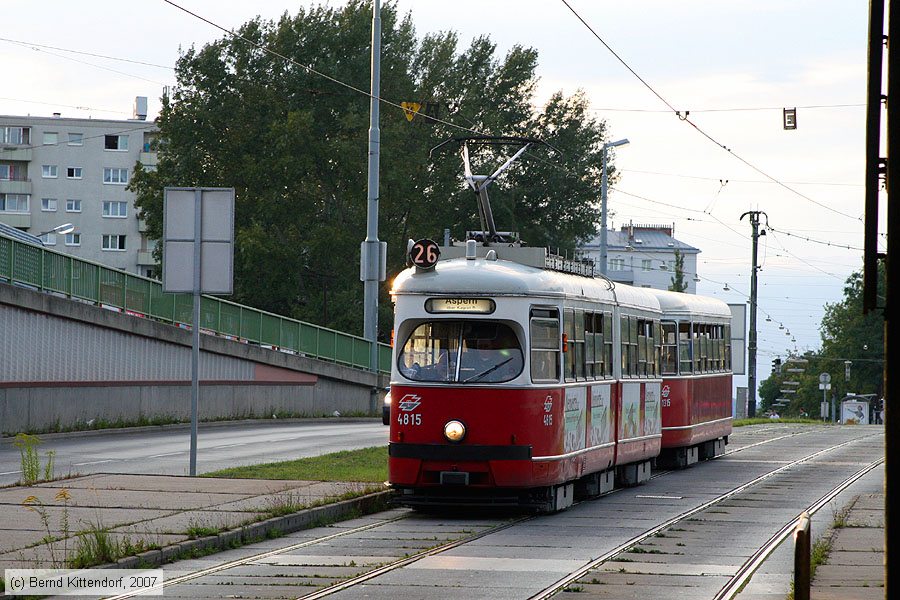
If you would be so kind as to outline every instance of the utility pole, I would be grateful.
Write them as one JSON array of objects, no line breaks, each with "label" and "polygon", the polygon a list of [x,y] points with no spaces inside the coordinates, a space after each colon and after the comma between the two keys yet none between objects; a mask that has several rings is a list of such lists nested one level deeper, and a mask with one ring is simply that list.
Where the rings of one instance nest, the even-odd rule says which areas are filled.
[{"label": "utility pole", "polygon": [[757,376],[756,362],[757,356],[757,282],[758,260],[758,239],[760,235],[765,235],[765,230],[759,232],[760,215],[765,215],[767,223],[767,214],[761,211],[747,211],[740,216],[741,221],[748,214],[752,230],[752,264],[750,298],[750,314],[748,352],[748,418],[753,418],[756,414]]},{"label": "utility pole", "polygon": [[608,248],[607,207],[608,183],[607,154],[608,148],[621,146],[629,143],[628,139],[623,139],[613,142],[604,143],[602,147],[601,178],[601,220],[600,243],[600,272],[602,276],[607,276]]},{"label": "utility pole", "polygon": [[378,236],[380,141],[380,70],[381,36],[380,0],[374,0],[373,5],[371,63],[370,124],[368,139],[367,235],[361,246],[361,263],[360,276],[364,283],[364,338],[371,342],[370,367],[372,371],[378,372],[378,346],[377,342],[378,320],[378,304],[379,284],[384,278],[382,274],[385,261],[383,244],[379,242]]}]

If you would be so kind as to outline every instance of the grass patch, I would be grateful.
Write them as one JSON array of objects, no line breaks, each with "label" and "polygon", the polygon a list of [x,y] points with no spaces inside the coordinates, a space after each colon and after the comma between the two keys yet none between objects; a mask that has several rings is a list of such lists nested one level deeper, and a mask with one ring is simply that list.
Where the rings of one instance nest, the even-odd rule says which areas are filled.
[{"label": "grass patch", "polygon": [[789,417],[783,417],[776,419],[772,419],[765,417],[753,417],[755,418],[734,419],[732,423],[733,427],[738,427],[771,423],[794,423],[824,425],[830,425],[830,422],[824,422],[820,419],[801,418]]},{"label": "grass patch", "polygon": [[387,480],[387,447],[378,446],[358,450],[342,451],[315,457],[311,457],[288,461],[229,468],[204,474],[203,477],[324,481],[381,482]]}]

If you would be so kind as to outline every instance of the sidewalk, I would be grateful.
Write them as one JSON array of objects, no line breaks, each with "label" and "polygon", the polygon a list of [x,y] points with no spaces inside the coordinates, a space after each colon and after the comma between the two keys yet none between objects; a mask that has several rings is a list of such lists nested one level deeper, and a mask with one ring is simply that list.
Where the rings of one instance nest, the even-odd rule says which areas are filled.
[{"label": "sidewalk", "polygon": [[818,566],[811,588],[810,599],[815,600],[881,600],[885,599],[884,580],[884,493],[859,495],[850,503],[844,526],[833,530],[831,551],[825,564]]},{"label": "sidewalk", "polygon": [[[200,478],[178,476],[94,474],[29,486],[0,488],[0,576],[6,568],[61,568],[76,555],[76,532],[91,531],[87,538],[102,543],[107,540],[139,558],[119,560],[119,566],[158,565],[179,554],[184,555],[214,547],[225,549],[247,540],[298,530],[324,520],[337,520],[355,511],[371,512],[386,495],[378,484],[266,480]],[[364,492],[381,492],[345,502],[340,499]]]}]

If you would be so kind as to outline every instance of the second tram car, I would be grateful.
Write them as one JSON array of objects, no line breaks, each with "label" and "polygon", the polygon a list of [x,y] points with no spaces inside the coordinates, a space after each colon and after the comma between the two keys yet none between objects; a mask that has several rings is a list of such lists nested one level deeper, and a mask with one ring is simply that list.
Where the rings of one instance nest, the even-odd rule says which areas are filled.
[{"label": "second tram car", "polygon": [[722,453],[732,430],[731,317],[729,306],[717,299],[687,294],[647,289],[658,298],[662,312],[661,331],[662,415],[662,453],[657,462],[662,466],[683,467]]}]

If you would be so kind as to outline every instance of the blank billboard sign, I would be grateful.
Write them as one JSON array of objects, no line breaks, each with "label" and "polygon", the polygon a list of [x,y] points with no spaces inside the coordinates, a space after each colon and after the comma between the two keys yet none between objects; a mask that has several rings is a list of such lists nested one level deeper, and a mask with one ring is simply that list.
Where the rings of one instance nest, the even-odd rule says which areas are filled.
[{"label": "blank billboard sign", "polygon": [[166,293],[193,293],[195,286],[195,241],[197,237],[197,218],[199,217],[200,292],[212,294],[233,294],[234,188],[164,188],[163,258],[163,286]]}]

